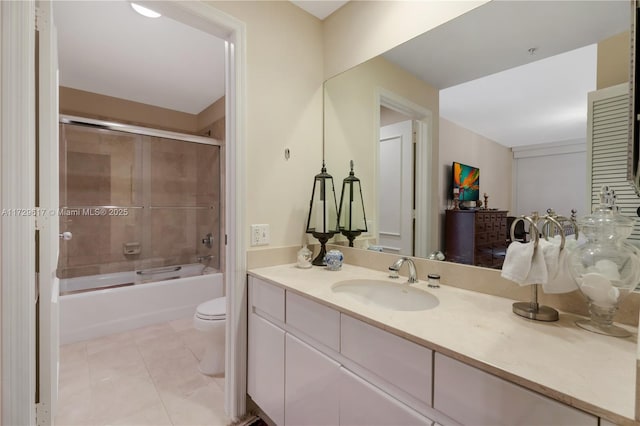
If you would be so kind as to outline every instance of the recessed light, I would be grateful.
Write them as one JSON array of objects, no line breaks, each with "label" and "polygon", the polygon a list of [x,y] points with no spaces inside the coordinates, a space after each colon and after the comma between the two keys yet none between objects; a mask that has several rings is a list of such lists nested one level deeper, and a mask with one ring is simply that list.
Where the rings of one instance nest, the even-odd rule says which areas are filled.
[{"label": "recessed light", "polygon": [[138,13],[146,17],[151,18],[157,18],[163,15],[154,11],[148,8],[142,6],[138,4],[131,2],[133,3],[130,3],[132,8]]}]

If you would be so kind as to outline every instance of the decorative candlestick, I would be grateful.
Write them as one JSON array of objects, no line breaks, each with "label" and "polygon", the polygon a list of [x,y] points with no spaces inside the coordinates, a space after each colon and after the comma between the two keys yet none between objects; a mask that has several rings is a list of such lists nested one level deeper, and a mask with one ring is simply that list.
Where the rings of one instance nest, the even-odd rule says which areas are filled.
[{"label": "decorative candlestick", "polygon": [[483,196],[484,198],[484,207],[482,208],[487,209],[488,209],[488,199],[489,197],[486,192],[485,192]]},{"label": "decorative candlestick", "polygon": [[459,195],[459,188],[453,188],[453,196],[454,206],[454,210],[459,210],[459,202],[460,204]]}]

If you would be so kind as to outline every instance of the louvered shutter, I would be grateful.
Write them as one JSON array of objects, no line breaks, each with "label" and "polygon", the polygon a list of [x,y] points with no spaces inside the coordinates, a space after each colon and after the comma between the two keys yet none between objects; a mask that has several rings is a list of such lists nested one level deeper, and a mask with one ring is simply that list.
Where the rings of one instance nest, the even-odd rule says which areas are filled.
[{"label": "louvered shutter", "polygon": [[640,243],[640,221],[636,212],[640,205],[640,201],[627,177],[628,146],[629,130],[629,89],[627,83],[589,93],[588,98],[588,114],[587,159],[589,165],[587,176],[592,208],[599,203],[599,193],[602,185],[607,185],[614,189],[617,196],[617,204],[622,214],[635,220],[634,230],[630,239]]}]

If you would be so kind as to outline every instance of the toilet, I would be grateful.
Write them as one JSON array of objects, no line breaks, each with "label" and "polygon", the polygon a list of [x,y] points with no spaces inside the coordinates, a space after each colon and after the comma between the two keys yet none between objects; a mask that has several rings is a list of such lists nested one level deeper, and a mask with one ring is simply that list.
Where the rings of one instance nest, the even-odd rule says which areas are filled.
[{"label": "toilet", "polygon": [[205,352],[200,362],[199,367],[200,372],[207,375],[216,375],[224,373],[225,345],[226,302],[226,297],[219,297],[203,303],[198,306],[194,315],[194,328],[202,332],[206,343]]}]

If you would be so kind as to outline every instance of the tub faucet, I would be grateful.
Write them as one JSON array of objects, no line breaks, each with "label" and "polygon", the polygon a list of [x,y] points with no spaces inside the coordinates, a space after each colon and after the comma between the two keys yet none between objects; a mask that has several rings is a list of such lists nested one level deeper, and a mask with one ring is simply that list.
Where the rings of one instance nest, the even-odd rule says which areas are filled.
[{"label": "tub faucet", "polygon": [[409,273],[408,283],[416,283],[418,282],[416,270],[415,265],[412,259],[406,257],[402,257],[389,267],[389,270],[397,273],[400,269],[403,264],[408,263]]}]

